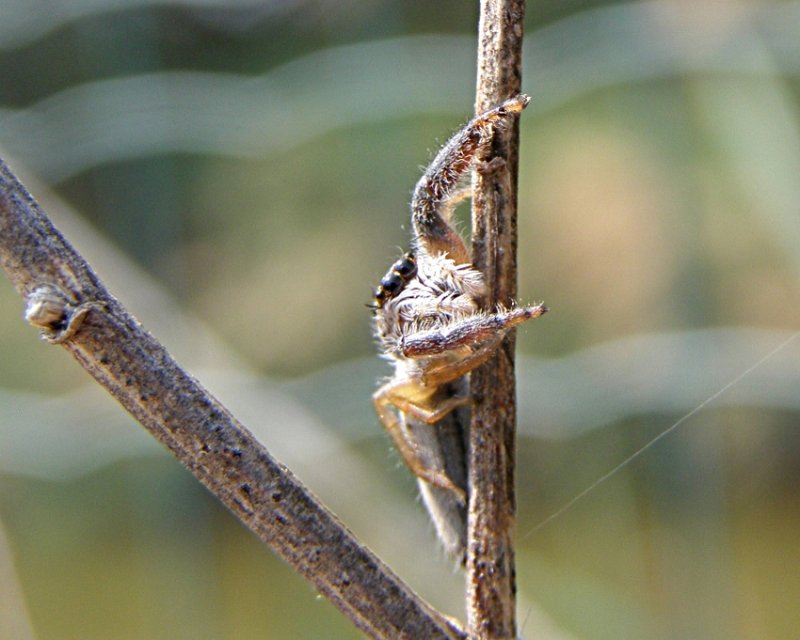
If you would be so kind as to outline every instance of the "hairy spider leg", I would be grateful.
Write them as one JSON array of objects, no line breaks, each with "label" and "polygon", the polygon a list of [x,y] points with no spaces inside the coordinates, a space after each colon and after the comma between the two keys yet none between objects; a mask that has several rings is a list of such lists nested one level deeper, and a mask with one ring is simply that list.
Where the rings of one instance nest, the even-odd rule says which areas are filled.
[{"label": "hairy spider leg", "polygon": [[528,96],[521,94],[504,102],[500,105],[476,117],[448,141],[438,153],[416,185],[412,197],[412,224],[418,249],[432,255],[445,252],[458,264],[471,262],[470,255],[463,240],[449,222],[453,206],[448,204],[458,190],[459,183],[466,175],[479,152],[489,142],[496,127],[508,123],[513,116],[521,112],[530,100]]},{"label": "hairy spider leg", "polygon": [[453,381],[469,373],[490,359],[509,329],[527,320],[539,317],[548,311],[544,303],[535,306],[519,308],[504,312],[468,318],[436,330],[421,332],[406,337],[403,342],[404,355],[411,356],[432,355],[436,353],[462,351],[463,355],[438,365],[426,368],[421,375],[422,383],[427,386],[439,386]]},{"label": "hairy spider leg", "polygon": [[508,330],[530,319],[539,317],[547,311],[547,307],[542,303],[534,306],[513,308],[509,310],[501,310],[494,313],[482,313],[456,320],[442,326],[409,334],[402,337],[400,343],[400,349],[404,357],[415,358],[435,355],[457,350],[461,347],[482,343],[493,338],[498,334],[504,335]]}]

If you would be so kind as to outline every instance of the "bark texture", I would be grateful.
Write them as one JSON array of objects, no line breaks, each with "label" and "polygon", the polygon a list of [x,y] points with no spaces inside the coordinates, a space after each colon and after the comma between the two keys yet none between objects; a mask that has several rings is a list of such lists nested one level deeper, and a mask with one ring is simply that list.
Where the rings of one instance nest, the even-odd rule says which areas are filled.
[{"label": "bark texture", "polygon": [[[515,423],[514,332],[505,340],[493,359],[471,374],[471,392],[473,399],[473,414],[470,432],[470,459],[469,464],[470,500],[468,521],[467,590],[468,633],[470,637],[482,639],[516,639],[515,520],[514,466],[515,462]],[[483,169],[477,171],[474,179],[472,252],[475,266],[484,273],[488,287],[486,308],[510,304],[516,296],[516,270],[517,236],[516,206],[519,128],[516,124],[497,133]],[[481,0],[479,33],[478,74],[475,111],[479,113],[520,92],[524,7],[524,0]]]}]

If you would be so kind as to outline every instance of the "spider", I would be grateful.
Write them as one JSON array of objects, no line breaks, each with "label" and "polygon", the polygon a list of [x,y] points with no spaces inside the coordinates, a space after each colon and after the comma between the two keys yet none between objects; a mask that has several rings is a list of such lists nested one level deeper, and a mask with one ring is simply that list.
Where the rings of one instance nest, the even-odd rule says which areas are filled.
[{"label": "spider", "polygon": [[372,304],[377,336],[386,358],[393,364],[394,374],[373,396],[375,410],[407,466],[417,477],[420,491],[446,552],[463,560],[466,536],[467,465],[466,454],[470,399],[467,374],[491,358],[510,329],[547,311],[543,304],[481,310],[481,303],[485,290],[483,275],[471,264],[471,255],[451,221],[454,205],[471,194],[462,185],[480,153],[487,147],[496,128],[507,125],[529,102],[528,96],[519,95],[472,119],[443,146],[417,183],[411,200],[412,248],[392,265],[375,291]]}]

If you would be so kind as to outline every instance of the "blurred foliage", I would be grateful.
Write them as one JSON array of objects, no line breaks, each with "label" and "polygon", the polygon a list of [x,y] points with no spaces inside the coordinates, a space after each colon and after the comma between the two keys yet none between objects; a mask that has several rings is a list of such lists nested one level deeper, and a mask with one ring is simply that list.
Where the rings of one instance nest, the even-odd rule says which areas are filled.
[{"label": "blurred foliage", "polygon": [[[535,98],[521,121],[519,296],[548,302],[553,313],[520,330],[519,574],[521,635],[554,638],[789,638],[800,628],[800,468],[798,340],[767,356],[797,331],[800,308],[800,140],[798,98],[800,2],[528,2],[524,89]],[[372,416],[369,395],[385,369],[374,354],[367,308],[372,285],[408,242],[407,203],[420,166],[471,111],[477,3],[301,0],[70,1],[51,11],[44,4],[0,0],[0,146],[48,211],[128,307],[361,537],[437,608],[462,616],[461,578],[439,554],[409,479]],[[3,279],[0,291],[0,638],[355,638],[358,632],[224,511],[65,356],[20,322],[21,301]],[[691,411],[675,429],[547,524],[546,519]]]}]

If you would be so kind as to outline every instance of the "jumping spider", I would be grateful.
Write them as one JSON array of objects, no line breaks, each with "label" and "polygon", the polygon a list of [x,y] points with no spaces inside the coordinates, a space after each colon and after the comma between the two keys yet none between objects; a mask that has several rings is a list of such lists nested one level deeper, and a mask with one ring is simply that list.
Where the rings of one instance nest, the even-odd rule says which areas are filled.
[{"label": "jumping spider", "polygon": [[453,206],[471,192],[462,185],[480,153],[489,143],[496,128],[506,125],[528,105],[529,97],[520,94],[471,120],[443,146],[415,186],[411,203],[412,249],[395,262],[381,281],[373,298],[376,332],[386,358],[394,365],[394,376],[372,396],[376,411],[406,464],[417,477],[420,490],[443,545],[450,554],[463,559],[466,536],[467,463],[466,458],[470,395],[466,375],[492,357],[508,330],[547,311],[543,304],[483,311],[480,306],[485,290],[483,275],[472,265],[470,253],[451,221]]}]

